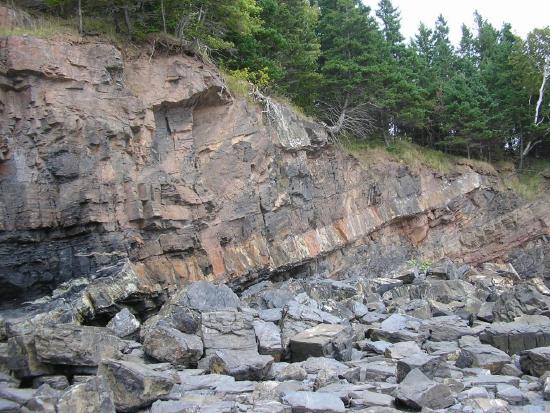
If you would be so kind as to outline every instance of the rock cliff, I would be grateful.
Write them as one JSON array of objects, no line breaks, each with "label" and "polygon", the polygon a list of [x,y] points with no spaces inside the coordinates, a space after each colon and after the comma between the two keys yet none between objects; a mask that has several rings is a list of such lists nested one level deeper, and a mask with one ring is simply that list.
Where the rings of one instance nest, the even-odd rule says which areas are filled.
[{"label": "rock cliff", "polygon": [[278,105],[276,117],[266,116],[260,104],[231,96],[217,70],[193,57],[180,55],[126,57],[111,44],[11,36],[0,39],[0,279],[0,302],[40,297],[69,281],[101,285],[106,280],[132,278],[124,283],[124,298],[151,290],[159,292],[199,279],[222,280],[238,290],[258,279],[314,274],[336,277],[352,273],[383,275],[414,258],[436,261],[445,256],[459,262],[475,264],[502,259],[511,261],[524,276],[542,275],[548,265],[548,198],[526,205],[508,192],[500,191],[497,177],[481,174],[465,164],[459,172],[445,177],[426,169],[414,171],[397,162],[384,162],[368,169],[330,143],[322,127]]}]

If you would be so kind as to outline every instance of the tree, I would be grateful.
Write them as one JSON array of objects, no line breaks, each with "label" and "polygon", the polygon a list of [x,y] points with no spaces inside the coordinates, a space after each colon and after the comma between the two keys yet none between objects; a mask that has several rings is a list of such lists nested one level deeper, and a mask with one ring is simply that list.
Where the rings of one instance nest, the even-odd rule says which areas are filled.
[{"label": "tree", "polygon": [[404,39],[400,32],[401,26],[400,19],[401,21],[399,10],[393,6],[390,0],[380,0],[378,4],[378,8],[376,12],[377,17],[382,21],[382,31],[386,42],[391,48],[393,53],[397,55],[402,48],[402,44]]},{"label": "tree", "polygon": [[[355,127],[347,132],[363,136],[372,129],[377,110],[376,93],[382,89],[380,73],[382,62],[381,54],[383,38],[375,22],[369,15],[370,9],[358,0],[321,0],[319,3],[321,14],[318,31],[321,43],[320,72],[322,76],[319,92],[323,104],[321,114],[328,121],[332,123],[331,131],[335,134],[345,131],[346,119],[353,113],[360,113],[359,120],[353,120],[354,124],[362,124],[364,133],[358,131],[359,128]],[[330,115],[338,112],[338,117]]]}]

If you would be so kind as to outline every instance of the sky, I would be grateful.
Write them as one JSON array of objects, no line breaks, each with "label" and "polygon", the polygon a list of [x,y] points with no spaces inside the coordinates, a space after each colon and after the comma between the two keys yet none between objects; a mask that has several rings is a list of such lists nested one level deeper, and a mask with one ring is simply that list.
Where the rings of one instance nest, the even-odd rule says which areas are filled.
[{"label": "sky", "polygon": [[[461,26],[463,22],[470,27],[474,26],[473,13],[477,9],[483,17],[499,29],[504,22],[510,23],[514,32],[524,38],[534,28],[550,25],[550,0],[392,0],[393,7],[398,7],[401,13],[402,34],[407,41],[416,34],[420,21],[432,28],[438,15],[442,13],[449,25],[451,41],[457,46],[461,36]],[[363,0],[364,4],[372,7],[374,15],[379,0]]]}]

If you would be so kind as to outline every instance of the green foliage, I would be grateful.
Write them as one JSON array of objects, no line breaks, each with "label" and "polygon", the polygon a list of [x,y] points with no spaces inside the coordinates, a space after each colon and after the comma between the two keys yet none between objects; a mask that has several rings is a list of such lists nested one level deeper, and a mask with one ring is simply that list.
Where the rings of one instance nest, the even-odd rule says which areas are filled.
[{"label": "green foliage", "polygon": [[[380,0],[374,12],[360,0],[92,0],[31,0],[31,10],[49,15],[45,22],[32,27],[10,29],[0,28],[0,34],[28,33],[41,37],[49,37],[60,31],[78,32],[78,4],[82,7],[84,34],[100,34],[117,42],[125,41],[138,42],[161,37],[178,46],[173,49],[192,51],[224,68],[226,81],[233,94],[246,97],[252,84],[267,94],[284,97],[309,115],[313,115],[333,127],[357,108],[361,108],[359,119],[346,133],[352,138],[359,136],[387,145],[384,153],[412,166],[427,165],[445,174],[453,169],[453,156],[490,160],[509,159],[519,164],[523,158],[550,159],[550,87],[543,88],[539,99],[543,75],[550,64],[550,27],[534,29],[524,40],[515,35],[509,24],[497,29],[476,11],[473,27],[463,26],[460,44],[455,48],[449,40],[449,27],[441,14],[431,26],[421,24],[413,41],[406,43],[401,33],[399,10],[388,0]],[[537,116],[535,112],[538,100],[543,101]]]},{"label": "green foliage", "polygon": [[422,273],[426,273],[430,268],[432,264],[432,262],[428,260],[417,259],[415,258],[413,259],[409,260],[408,259],[407,264],[410,269],[417,269]]}]

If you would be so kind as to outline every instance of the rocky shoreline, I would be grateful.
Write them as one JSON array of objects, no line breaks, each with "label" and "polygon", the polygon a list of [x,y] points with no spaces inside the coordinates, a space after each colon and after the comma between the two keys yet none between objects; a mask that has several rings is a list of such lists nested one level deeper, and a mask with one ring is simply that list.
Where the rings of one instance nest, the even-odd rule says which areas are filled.
[{"label": "rocky shoreline", "polygon": [[96,318],[91,326],[65,322],[48,312],[2,319],[0,351],[0,412],[140,412],[144,413],[193,412],[392,412],[412,410],[458,412],[545,412],[550,408],[550,292],[541,278],[521,278],[510,264],[486,264],[476,268],[444,260],[428,267],[405,269],[381,278],[361,277],[334,279],[312,277],[260,282],[237,295],[225,285],[196,281],[172,294],[154,314],[121,305],[112,319]]}]

